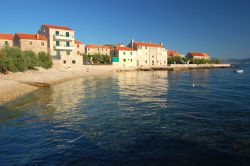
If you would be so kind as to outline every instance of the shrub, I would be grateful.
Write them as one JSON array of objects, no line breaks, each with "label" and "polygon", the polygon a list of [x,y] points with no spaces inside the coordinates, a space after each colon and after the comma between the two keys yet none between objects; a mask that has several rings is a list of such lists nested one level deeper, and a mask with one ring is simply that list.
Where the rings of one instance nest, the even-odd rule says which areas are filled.
[{"label": "shrub", "polygon": [[48,68],[52,67],[52,60],[50,55],[43,52],[39,53],[38,55],[36,54],[32,51],[22,51],[18,48],[13,48],[15,47],[9,48],[10,47],[6,47],[1,49],[0,50],[0,71],[1,73],[9,71],[13,72],[22,71],[22,72],[29,69],[34,69],[36,65],[37,66],[40,66],[44,68]]},{"label": "shrub", "polygon": [[23,53],[23,57],[26,67],[26,69],[34,69],[36,65],[37,67],[38,63],[38,56],[32,51],[24,51]]},{"label": "shrub", "polygon": [[50,55],[45,53],[46,52],[41,52],[38,54],[39,66],[40,66],[47,69],[52,67],[53,63],[52,64],[52,59]]}]

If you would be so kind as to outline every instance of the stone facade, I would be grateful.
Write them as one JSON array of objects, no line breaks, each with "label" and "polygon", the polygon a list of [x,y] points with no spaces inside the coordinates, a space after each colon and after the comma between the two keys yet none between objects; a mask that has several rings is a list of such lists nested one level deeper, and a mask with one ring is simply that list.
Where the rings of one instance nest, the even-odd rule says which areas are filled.
[{"label": "stone facade", "polygon": [[11,47],[13,47],[13,39],[14,35],[10,34],[0,34],[0,48],[8,46]]},{"label": "stone facade", "polygon": [[85,47],[84,43],[77,40],[75,40],[75,47],[74,52],[75,50],[75,55],[81,55],[85,53]]},{"label": "stone facade", "polygon": [[137,51],[137,67],[158,67],[167,66],[167,52],[163,45],[164,44],[159,44],[140,42],[135,42],[132,40],[130,44],[127,46]]},{"label": "stone facade", "polygon": [[96,54],[105,55],[110,55],[110,53],[112,46],[98,45],[87,45],[85,49],[85,52],[90,55]]},{"label": "stone facade", "polygon": [[35,52],[36,53],[43,52],[47,53],[48,51],[47,43],[47,39],[44,36],[36,34],[22,34],[16,33],[14,37],[14,46],[19,48],[23,51],[31,50]]}]

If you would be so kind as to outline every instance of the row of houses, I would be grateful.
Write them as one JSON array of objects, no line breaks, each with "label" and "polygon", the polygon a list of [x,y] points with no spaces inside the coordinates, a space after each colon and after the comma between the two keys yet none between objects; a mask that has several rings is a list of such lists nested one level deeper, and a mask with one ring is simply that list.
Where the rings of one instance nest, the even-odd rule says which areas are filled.
[{"label": "row of houses", "polygon": [[210,58],[210,56],[208,54],[199,52],[189,52],[185,55],[182,54],[176,51],[172,50],[168,50],[168,57],[176,57],[174,56],[180,57],[184,57],[192,59],[202,59],[209,60]]},{"label": "row of houses", "polygon": [[[89,55],[98,54],[105,55],[109,55],[112,60],[113,65],[124,67],[156,67],[167,66],[167,60],[168,56],[170,56],[169,52],[162,43],[140,42],[136,42],[133,40],[126,46],[122,44],[112,45],[94,45],[94,44],[85,46],[83,42],[75,39],[75,31],[72,29],[64,26],[60,26],[43,24],[40,27],[36,34],[14,33],[16,34],[0,34],[0,47],[8,46],[11,47],[17,47],[24,51],[27,50],[31,50],[37,53],[42,52],[46,52],[52,56],[54,66],[69,67],[75,66],[77,67],[83,65],[83,59],[81,55],[85,53]],[[201,58],[206,56],[201,55]],[[196,54],[198,58],[199,55]]]}]

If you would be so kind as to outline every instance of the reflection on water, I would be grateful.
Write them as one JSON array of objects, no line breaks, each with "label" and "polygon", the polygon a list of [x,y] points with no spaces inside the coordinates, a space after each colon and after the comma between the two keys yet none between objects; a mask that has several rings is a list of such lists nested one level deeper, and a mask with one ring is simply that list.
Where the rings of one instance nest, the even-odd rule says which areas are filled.
[{"label": "reflection on water", "polygon": [[[241,81],[248,82],[250,78],[235,75],[231,76],[229,70],[195,70],[193,71],[178,71],[168,72],[164,71],[152,72],[124,72],[111,74],[107,76],[84,78],[63,83],[50,88],[41,89],[4,106],[0,107],[0,155],[0,165],[8,165],[12,164],[21,165],[31,164],[70,165],[153,165],[163,163],[171,165],[181,164],[194,165],[213,165],[218,162],[222,165],[234,164],[247,165],[250,157],[250,139],[249,100],[250,88]],[[245,86],[243,91],[241,86]]]}]

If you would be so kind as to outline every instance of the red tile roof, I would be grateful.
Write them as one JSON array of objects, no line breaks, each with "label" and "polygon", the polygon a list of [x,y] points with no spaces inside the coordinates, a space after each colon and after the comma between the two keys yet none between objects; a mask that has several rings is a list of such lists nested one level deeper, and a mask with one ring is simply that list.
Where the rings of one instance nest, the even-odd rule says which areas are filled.
[{"label": "red tile roof", "polygon": [[14,35],[12,34],[4,34],[0,33],[0,39],[11,40],[13,40]]},{"label": "red tile roof", "polygon": [[111,49],[112,47],[112,46],[98,45],[87,45],[86,48],[98,48]]},{"label": "red tile roof", "polygon": [[141,46],[154,47],[158,47],[163,48],[164,46],[160,44],[155,43],[151,43],[139,42],[134,42],[132,43],[136,46]]},{"label": "red tile roof", "polygon": [[47,40],[47,38],[45,36],[37,34],[29,34],[18,33],[14,34],[19,38],[21,39],[25,39],[40,40]]},{"label": "red tile roof", "polygon": [[169,57],[170,56],[180,55],[181,54],[176,51],[172,50],[168,50],[167,52]]},{"label": "red tile roof", "polygon": [[73,32],[73,30],[67,27],[63,26],[59,26],[53,25],[43,24],[42,26],[49,29],[52,28],[53,29],[57,29],[68,30],[72,30]]},{"label": "red tile roof", "polygon": [[203,56],[208,57],[209,55],[205,53],[197,52],[189,52],[188,54],[192,56]]},{"label": "red tile roof", "polygon": [[113,50],[124,51],[135,51],[133,49],[125,46],[115,46],[114,45]]},{"label": "red tile roof", "polygon": [[77,40],[75,40],[75,44],[84,44],[84,43]]}]

